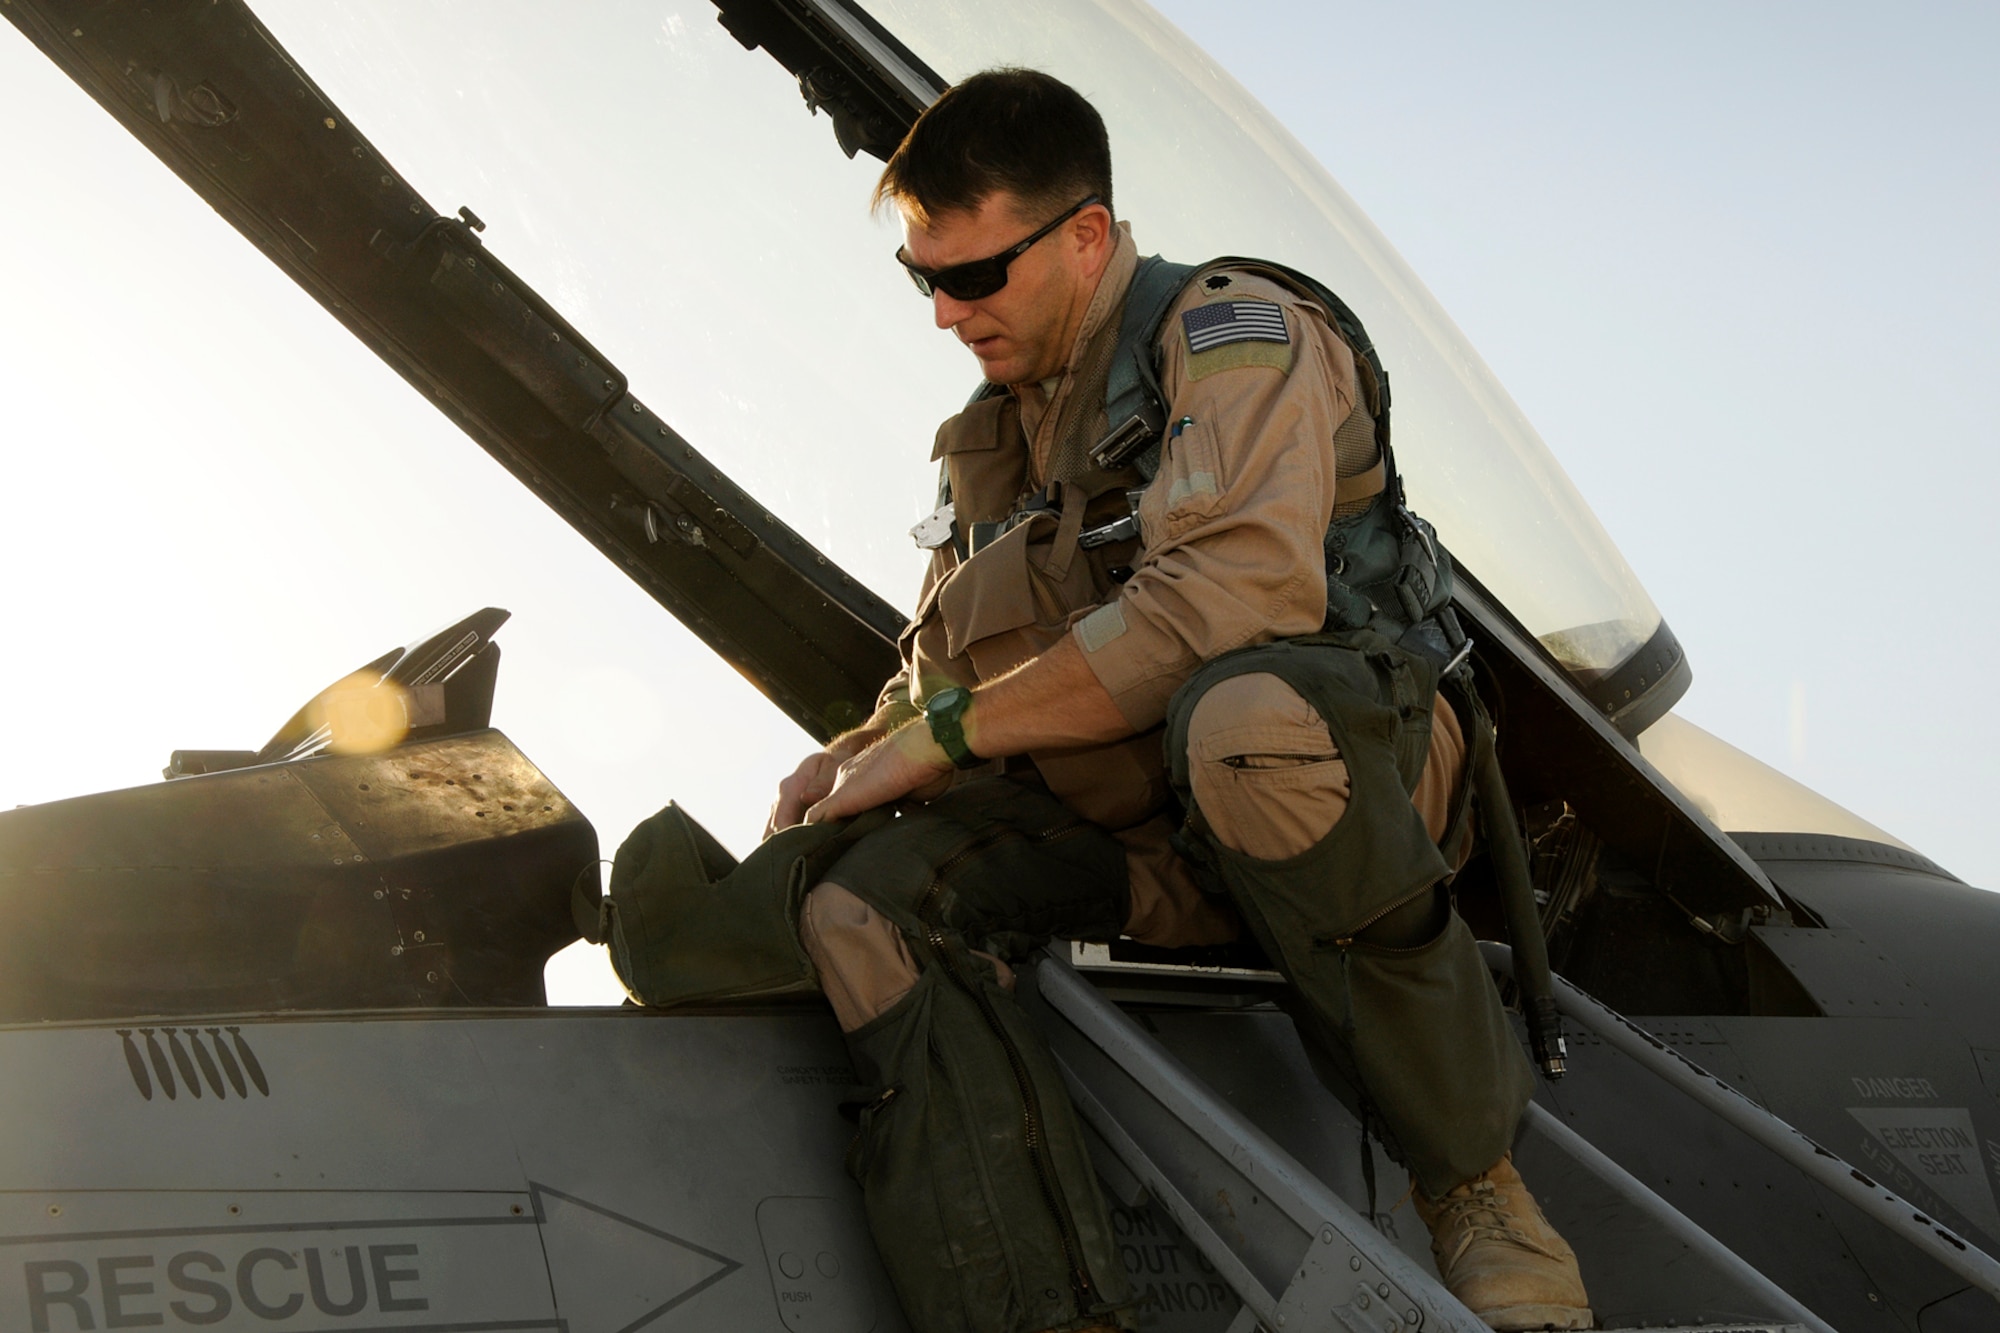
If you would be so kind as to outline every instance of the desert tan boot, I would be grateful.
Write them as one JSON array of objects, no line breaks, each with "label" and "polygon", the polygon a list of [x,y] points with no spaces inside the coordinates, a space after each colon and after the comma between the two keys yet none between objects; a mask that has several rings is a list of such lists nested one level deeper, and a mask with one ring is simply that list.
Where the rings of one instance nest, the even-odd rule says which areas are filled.
[{"label": "desert tan boot", "polygon": [[1548,1222],[1508,1156],[1481,1175],[1431,1201],[1420,1188],[1412,1191],[1417,1211],[1432,1233],[1432,1251],[1440,1276],[1451,1293],[1493,1329],[1503,1331],[1592,1329],[1594,1320],[1573,1250]]}]

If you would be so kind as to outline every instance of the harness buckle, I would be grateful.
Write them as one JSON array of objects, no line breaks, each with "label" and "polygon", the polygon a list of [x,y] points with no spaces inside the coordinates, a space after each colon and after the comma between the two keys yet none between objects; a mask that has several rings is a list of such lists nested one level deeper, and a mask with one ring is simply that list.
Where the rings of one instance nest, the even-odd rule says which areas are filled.
[{"label": "harness buckle", "polygon": [[1437,562],[1437,554],[1435,546],[1426,524],[1410,511],[1400,497],[1400,477],[1398,477],[1398,497],[1397,512],[1400,519],[1410,533],[1418,539],[1433,567]]},{"label": "harness buckle", "polygon": [[1470,657],[1476,645],[1468,636],[1439,671],[1439,678],[1443,679],[1452,676]]},{"label": "harness buckle", "polygon": [[1151,423],[1144,414],[1135,414],[1109,432],[1089,451],[1092,463],[1104,471],[1114,471],[1141,453],[1155,441],[1160,429]]},{"label": "harness buckle", "polygon": [[1141,529],[1137,514],[1129,513],[1111,522],[1082,532],[1078,537],[1078,546],[1083,549],[1091,549],[1140,536]]},{"label": "harness buckle", "polygon": [[987,523],[975,522],[969,525],[969,555],[974,555],[1038,513],[1056,511],[1057,507],[1045,491],[1036,493],[1023,502],[1020,507],[1002,519]]},{"label": "harness buckle", "polygon": [[955,532],[955,505],[948,501],[908,530],[919,549],[932,550],[941,547],[952,540]]}]

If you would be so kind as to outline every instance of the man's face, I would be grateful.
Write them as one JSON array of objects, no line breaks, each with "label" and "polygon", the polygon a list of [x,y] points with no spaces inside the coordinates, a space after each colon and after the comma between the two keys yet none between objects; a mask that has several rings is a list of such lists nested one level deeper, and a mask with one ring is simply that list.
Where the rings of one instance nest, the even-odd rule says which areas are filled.
[{"label": "man's face", "polygon": [[[950,331],[977,356],[986,379],[999,384],[1022,384],[1046,379],[1061,370],[1112,250],[1110,214],[1102,206],[1092,204],[1010,263],[1006,285],[990,296],[967,302],[936,291],[932,297],[936,326]],[[974,209],[938,214],[922,227],[905,215],[905,256],[918,267],[935,270],[997,254],[1022,242],[1050,219],[1025,213],[1012,194],[998,191]]]}]

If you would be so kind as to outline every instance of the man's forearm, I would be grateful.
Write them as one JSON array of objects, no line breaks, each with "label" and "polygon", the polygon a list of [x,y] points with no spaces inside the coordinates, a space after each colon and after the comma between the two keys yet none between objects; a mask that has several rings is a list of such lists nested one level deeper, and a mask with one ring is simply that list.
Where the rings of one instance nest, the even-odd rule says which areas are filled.
[{"label": "man's forearm", "polygon": [[[1073,640],[1066,637],[1052,649],[1006,676],[979,686],[960,720],[966,743],[976,757],[997,758],[1040,749],[1062,749],[1121,739],[1134,731],[1089,667]],[[804,814],[808,821],[847,817],[943,784],[953,765],[914,709],[913,722],[890,731],[884,738],[842,758],[833,790]],[[861,736],[862,728],[839,740]]]},{"label": "man's forearm", "polygon": [[978,687],[964,718],[966,740],[974,754],[994,759],[1040,749],[1068,748],[1123,739],[1134,731],[1085,660],[1073,637],[1067,636],[1046,652],[1008,674]]},{"label": "man's forearm", "polygon": [[828,741],[823,749],[840,761],[851,757],[899,727],[921,716],[921,711],[905,699],[884,703],[866,721]]}]

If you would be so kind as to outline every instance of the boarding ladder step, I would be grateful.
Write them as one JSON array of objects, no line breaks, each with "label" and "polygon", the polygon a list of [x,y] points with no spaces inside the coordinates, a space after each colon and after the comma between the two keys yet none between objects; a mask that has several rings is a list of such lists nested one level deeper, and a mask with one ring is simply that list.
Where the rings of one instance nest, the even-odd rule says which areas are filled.
[{"label": "boarding ladder step", "polygon": [[[1021,995],[1047,1034],[1114,1193],[1121,1181],[1151,1198],[1243,1303],[1228,1333],[1487,1333],[1486,1326],[1440,1284],[1425,1255],[1406,1251],[1060,958],[1050,953],[1024,976]],[[1827,1324],[1554,1117],[1531,1103],[1517,1150],[1545,1200],[1561,1196],[1569,1212],[1618,1231],[1621,1249],[1630,1263],[1655,1279],[1623,1314],[1598,1309],[1607,1327],[1674,1327],[1678,1333],[1833,1333]]]},{"label": "boarding ladder step", "polygon": [[[1911,1247],[1974,1287],[2000,1301],[2000,1261],[1868,1175],[1630,1020],[1558,975],[1552,978],[1556,1003],[1561,1014],[1690,1099],[1696,1106],[1739,1131]],[[1509,946],[1486,940],[1479,945],[1490,968],[1512,977],[1515,959]]]}]

